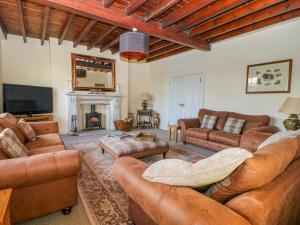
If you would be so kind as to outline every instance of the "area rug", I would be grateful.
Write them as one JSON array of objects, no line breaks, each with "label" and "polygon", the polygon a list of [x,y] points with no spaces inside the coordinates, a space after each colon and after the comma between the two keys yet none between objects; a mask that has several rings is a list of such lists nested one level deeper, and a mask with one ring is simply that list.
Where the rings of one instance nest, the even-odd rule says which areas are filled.
[{"label": "area rug", "polygon": [[[114,162],[113,158],[110,155],[101,153],[99,143],[95,142],[90,142],[70,143],[66,144],[68,149],[78,149],[80,153],[82,164],[82,168],[79,177],[79,189],[80,195],[92,225],[123,225],[132,224],[128,217],[128,198],[126,194],[118,184],[114,178],[112,172],[112,166]],[[173,158],[180,159],[192,162],[196,161],[206,157],[183,149],[175,145],[171,145],[170,150],[167,155],[167,158]],[[148,164],[151,164],[162,159],[162,155],[155,155],[157,156],[148,157],[141,160]]]}]

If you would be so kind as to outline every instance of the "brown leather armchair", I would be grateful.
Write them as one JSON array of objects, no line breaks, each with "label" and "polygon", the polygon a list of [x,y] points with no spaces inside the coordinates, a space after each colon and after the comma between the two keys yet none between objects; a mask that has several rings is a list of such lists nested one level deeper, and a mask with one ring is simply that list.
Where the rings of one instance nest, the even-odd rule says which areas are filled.
[{"label": "brown leather armchair", "polygon": [[[11,205],[11,215],[13,223],[18,223],[48,214],[55,211],[62,210],[64,214],[70,213],[72,206],[77,204],[78,191],[77,190],[77,175],[80,170],[80,160],[79,153],[74,150],[66,150],[63,142],[58,132],[58,124],[55,122],[37,122],[35,123],[30,123],[38,136],[38,140],[34,142],[23,142],[30,152],[30,156],[20,158],[8,159],[4,154],[0,154],[0,189],[9,188],[13,188],[13,195]],[[0,120],[1,127],[5,127],[6,123]]]}]

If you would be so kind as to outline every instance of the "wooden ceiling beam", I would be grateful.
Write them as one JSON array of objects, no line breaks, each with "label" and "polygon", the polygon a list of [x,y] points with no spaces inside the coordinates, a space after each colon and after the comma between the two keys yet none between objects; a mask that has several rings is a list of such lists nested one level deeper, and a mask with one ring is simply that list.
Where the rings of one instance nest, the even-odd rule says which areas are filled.
[{"label": "wooden ceiling beam", "polygon": [[1,19],[0,20],[0,28],[2,32],[5,39],[7,40],[7,31],[5,26]]},{"label": "wooden ceiling beam", "polygon": [[218,27],[216,28],[203,33],[197,36],[198,37],[205,40],[210,38],[215,37],[228,32],[239,29],[248,25],[250,25],[270,18],[279,15],[295,10],[300,8],[300,1],[291,0],[287,0],[289,1],[286,1],[268,8],[249,15],[242,18],[226,24]]},{"label": "wooden ceiling beam", "polygon": [[104,51],[108,50],[119,43],[120,37],[119,35],[118,37],[114,39],[101,48],[100,47],[100,52],[104,52]]},{"label": "wooden ceiling beam", "polygon": [[176,27],[176,32],[181,32],[190,28],[205,21],[221,14],[229,10],[244,4],[248,2],[250,2],[250,0],[224,0],[220,1],[217,1],[210,5],[210,7],[206,7],[199,11],[195,13],[191,16],[178,23]]},{"label": "wooden ceiling beam", "polygon": [[79,33],[78,37],[74,40],[73,47],[77,47],[84,37],[93,27],[93,26],[98,22],[94,20],[90,20],[86,25],[83,30]]},{"label": "wooden ceiling beam", "polygon": [[87,50],[89,50],[93,48],[102,41],[118,27],[114,26],[111,26],[113,27],[109,27],[107,30],[94,40],[87,46]]},{"label": "wooden ceiling beam", "polygon": [[102,0],[102,3],[105,8],[107,8],[111,6],[114,2],[116,0]]},{"label": "wooden ceiling beam", "polygon": [[26,36],[26,32],[23,13],[22,6],[22,4],[21,0],[16,0],[17,11],[18,13],[19,24],[21,31],[21,32],[23,39],[24,43],[28,42],[27,41]]},{"label": "wooden ceiling beam", "polygon": [[192,50],[192,49],[188,47],[184,47],[184,46],[180,48],[173,51],[167,52],[158,56],[147,59],[147,62],[151,62],[162,59],[168,57],[178,54],[188,51]]},{"label": "wooden ceiling beam", "polygon": [[175,5],[182,0],[162,0],[157,6],[153,8],[153,9],[149,14],[145,16],[144,20],[146,21],[144,22],[148,22],[157,17],[167,10],[174,6]]},{"label": "wooden ceiling beam", "polygon": [[113,55],[119,52],[119,49],[117,48],[115,49],[111,49],[111,54],[113,54]]},{"label": "wooden ceiling beam", "polygon": [[230,22],[232,22],[232,21],[248,15],[276,4],[284,1],[286,0],[256,0],[254,1],[234,9],[214,19],[209,20],[205,22],[194,27],[190,32],[190,36],[194,36],[198,34],[212,29]]},{"label": "wooden ceiling beam", "polygon": [[184,46],[172,43],[172,44],[164,48],[162,48],[153,52],[150,53],[148,58],[152,58],[158,56],[162,54],[166,54],[165,53],[173,51],[178,49],[184,47]]},{"label": "wooden ceiling beam", "polygon": [[43,25],[41,37],[41,44],[43,47],[44,43],[46,36],[47,32],[48,24],[50,9],[48,6],[45,6],[44,13]]},{"label": "wooden ceiling beam", "polygon": [[127,7],[125,9],[125,14],[128,16],[132,14],[146,3],[149,0],[134,0],[132,1],[131,1]]},{"label": "wooden ceiling beam", "polygon": [[252,24],[237,30],[234,30],[232,31],[210,39],[210,43],[214,43],[222,41],[226,39],[232,38],[246,33],[250,32],[269,26],[279,23],[298,17],[300,17],[300,9],[299,9],[277,16],[273,17],[263,21],[257,22],[259,23]]},{"label": "wooden ceiling beam", "polygon": [[74,19],[75,19],[75,15],[73,14],[69,14],[68,20],[67,21],[64,27],[63,31],[62,31],[58,41],[58,44],[61,45],[63,41],[64,40],[66,35],[69,30]]},{"label": "wooden ceiling beam", "polygon": [[149,53],[151,53],[155,51],[163,48],[173,44],[172,42],[168,42],[168,41],[161,40],[161,41],[155,44],[151,45],[149,49]]},{"label": "wooden ceiling beam", "polygon": [[152,21],[151,23],[145,23],[141,17],[133,15],[129,17],[125,15],[123,10],[116,8],[105,8],[96,0],[89,0],[88,5],[85,1],[79,0],[30,0],[33,2],[44,5],[47,5],[53,8],[72,13],[95,20],[121,27],[130,30],[135,27],[140,31],[156,37],[193,48],[200,50],[209,51],[211,48],[207,41],[202,41],[196,38],[192,38],[187,35],[188,34],[182,33],[179,34],[174,32],[172,28],[161,29],[160,24],[156,22]]},{"label": "wooden ceiling beam", "polygon": [[183,7],[179,10],[175,10],[175,11],[164,18],[163,18],[161,22],[161,26],[164,28],[173,24],[183,19],[197,11],[203,8],[216,1],[217,0],[194,0],[192,1]]},{"label": "wooden ceiling beam", "polygon": [[150,46],[157,43],[161,41],[163,39],[161,39],[154,37],[150,37],[149,46]]}]

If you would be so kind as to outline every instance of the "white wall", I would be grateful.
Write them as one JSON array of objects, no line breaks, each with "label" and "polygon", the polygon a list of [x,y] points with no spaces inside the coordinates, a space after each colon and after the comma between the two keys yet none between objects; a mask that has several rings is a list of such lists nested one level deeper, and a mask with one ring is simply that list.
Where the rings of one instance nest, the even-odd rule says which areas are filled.
[{"label": "white wall", "polygon": [[[145,66],[144,72],[141,65],[131,66],[130,71],[130,109],[131,112],[136,112],[136,109],[140,108],[138,97],[142,91],[147,91],[155,96],[154,109],[161,113],[162,124],[161,128],[166,128],[168,124],[168,85],[169,77],[175,75],[200,73],[205,75],[205,107],[217,110],[226,110],[249,114],[268,114],[273,118],[272,123],[281,126],[282,120],[287,116],[278,112],[279,107],[288,96],[293,96],[300,97],[300,44],[299,40],[300,34],[300,19],[267,29],[231,39],[213,46],[211,52],[203,52],[195,50],[176,56],[153,62]],[[291,94],[245,94],[247,65],[279,60],[289,59],[293,58],[293,68]]]},{"label": "white wall", "polygon": [[50,39],[50,42],[46,41],[44,46],[41,46],[39,39],[27,38],[27,43],[23,43],[22,38],[18,36],[9,35],[7,40],[1,40],[1,49],[0,54],[2,58],[2,74],[3,82],[6,83],[34,85],[47,86],[53,87],[54,91],[54,114],[55,118],[59,123],[61,133],[67,133],[67,114],[68,110],[66,93],[70,90],[68,88],[71,78],[71,53],[76,53],[116,59],[116,83],[120,84],[122,97],[122,117],[126,117],[128,110],[128,64],[120,60],[118,55],[111,55],[109,51],[103,53],[99,53],[99,49],[94,49],[87,51],[85,46],[78,46],[77,48],[73,48],[73,43],[65,40],[60,47],[57,43],[57,39]]}]

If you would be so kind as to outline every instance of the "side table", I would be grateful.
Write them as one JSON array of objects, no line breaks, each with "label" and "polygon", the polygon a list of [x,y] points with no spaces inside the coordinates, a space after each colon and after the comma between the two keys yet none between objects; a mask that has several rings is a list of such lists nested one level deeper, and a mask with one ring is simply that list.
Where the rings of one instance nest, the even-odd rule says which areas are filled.
[{"label": "side table", "polygon": [[11,188],[9,189],[0,190],[0,225],[11,225],[10,210],[10,203],[12,195],[12,190]]},{"label": "side table", "polygon": [[[137,110],[137,127],[145,128],[147,125],[150,129],[151,128],[153,127],[152,120],[153,114],[152,110]],[[142,121],[142,116],[144,116],[148,117],[148,121]]]}]

